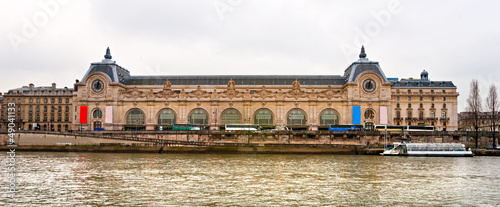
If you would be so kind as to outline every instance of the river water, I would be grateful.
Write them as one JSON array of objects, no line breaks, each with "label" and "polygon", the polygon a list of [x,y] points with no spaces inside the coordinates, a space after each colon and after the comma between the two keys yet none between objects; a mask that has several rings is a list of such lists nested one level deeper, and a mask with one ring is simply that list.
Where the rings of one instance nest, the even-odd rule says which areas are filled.
[{"label": "river water", "polygon": [[[254,155],[178,154],[96,153],[29,152],[16,152],[17,193],[14,199],[8,198],[7,167],[2,167],[3,182],[1,190],[0,206],[209,206],[500,206],[500,157],[447,158],[427,157],[396,157],[341,155]],[[3,164],[8,162],[6,152],[1,152],[0,160]]]}]

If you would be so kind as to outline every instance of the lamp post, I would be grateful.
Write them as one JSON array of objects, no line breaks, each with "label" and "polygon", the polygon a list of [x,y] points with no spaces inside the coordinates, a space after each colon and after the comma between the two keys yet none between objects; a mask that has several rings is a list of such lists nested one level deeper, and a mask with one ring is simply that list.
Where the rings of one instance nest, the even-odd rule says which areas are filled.
[{"label": "lamp post", "polygon": [[[186,141],[189,142],[189,131],[191,130],[190,127],[186,127],[187,133],[187,137]],[[188,124],[191,124],[191,118],[188,118]]]},{"label": "lamp post", "polygon": [[[250,141],[250,130],[248,126],[248,135],[247,142],[249,145]],[[250,117],[248,117],[248,123],[251,124]]]}]

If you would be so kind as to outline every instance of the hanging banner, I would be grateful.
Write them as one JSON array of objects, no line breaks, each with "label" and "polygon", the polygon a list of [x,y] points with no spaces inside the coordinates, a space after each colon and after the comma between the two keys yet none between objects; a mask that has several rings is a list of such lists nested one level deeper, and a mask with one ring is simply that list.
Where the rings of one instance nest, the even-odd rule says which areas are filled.
[{"label": "hanging banner", "polygon": [[80,124],[86,124],[87,122],[87,106],[80,106]]},{"label": "hanging banner", "polygon": [[106,106],[105,109],[105,123],[112,123],[113,117],[113,111],[112,106]]},{"label": "hanging banner", "polygon": [[360,106],[353,106],[352,111],[353,119],[352,117],[353,123],[354,124],[361,124],[361,113]]},{"label": "hanging banner", "polygon": [[387,125],[388,121],[387,108],[386,106],[380,106],[380,124],[383,125]]}]

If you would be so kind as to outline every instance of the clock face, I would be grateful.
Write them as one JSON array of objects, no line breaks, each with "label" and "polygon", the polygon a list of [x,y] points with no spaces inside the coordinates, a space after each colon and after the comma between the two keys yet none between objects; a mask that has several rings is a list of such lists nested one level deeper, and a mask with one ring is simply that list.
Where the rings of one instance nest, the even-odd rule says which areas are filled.
[{"label": "clock face", "polygon": [[95,93],[99,93],[104,89],[104,85],[102,81],[98,79],[98,80],[93,81],[92,85],[92,89]]},{"label": "clock face", "polygon": [[376,89],[376,85],[375,81],[371,80],[372,79],[368,79],[364,81],[363,84],[363,89],[367,92],[372,92]]}]

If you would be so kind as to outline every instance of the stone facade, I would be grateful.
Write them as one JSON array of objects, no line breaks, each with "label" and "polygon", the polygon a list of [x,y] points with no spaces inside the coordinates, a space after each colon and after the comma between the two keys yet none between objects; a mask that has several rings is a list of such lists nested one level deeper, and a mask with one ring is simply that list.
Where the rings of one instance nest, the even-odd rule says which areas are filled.
[{"label": "stone facade", "polygon": [[73,90],[70,88],[56,88],[56,84],[54,82],[52,86],[44,87],[36,87],[32,84],[11,90],[4,94],[4,100],[2,104],[2,115],[1,117],[2,129],[6,129],[8,124],[7,117],[7,111],[3,109],[7,108],[7,103],[15,102],[16,111],[15,120],[16,130],[35,130],[35,128],[39,130],[56,131],[64,131],[71,130],[73,118],[72,106]]},{"label": "stone facade", "polygon": [[[457,130],[457,93],[455,85],[449,81],[429,81],[427,71],[422,72],[420,79],[401,79],[387,78],[377,62],[368,60],[363,48],[359,59],[347,68],[343,75],[301,76],[235,76],[228,75],[218,76],[131,76],[129,71],[112,61],[109,48],[103,62],[92,63],[82,81],[75,84],[73,95],[73,109],[76,116],[72,116],[72,129],[85,129],[124,130],[128,129],[157,130],[161,127],[167,129],[174,123],[189,123],[202,124],[213,129],[218,129],[229,123],[258,124],[266,128],[288,128],[308,130],[317,130],[326,129],[331,124],[360,124],[370,127],[381,124],[396,125],[433,125],[438,130]],[[86,123],[81,123],[80,111],[84,107],[88,109]]]},{"label": "stone facade", "polygon": [[[474,116],[472,112],[460,112],[458,124],[460,132],[461,131],[475,131],[474,124]],[[492,112],[481,112],[479,115],[479,121],[478,130],[481,131],[493,131]],[[495,124],[495,131],[499,131],[500,129],[500,113],[496,113]]]}]

